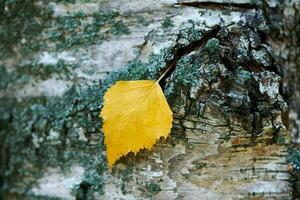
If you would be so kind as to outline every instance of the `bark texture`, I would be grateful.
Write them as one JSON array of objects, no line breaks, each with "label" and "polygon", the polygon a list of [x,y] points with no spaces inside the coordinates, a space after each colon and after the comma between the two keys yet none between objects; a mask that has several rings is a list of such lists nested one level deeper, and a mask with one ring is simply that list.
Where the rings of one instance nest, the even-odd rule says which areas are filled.
[{"label": "bark texture", "polygon": [[[288,146],[291,140],[298,142],[299,124],[299,79],[297,74],[299,66],[299,18],[300,2],[296,0],[277,1],[229,0],[165,0],[133,1],[55,0],[39,1],[5,0],[0,2],[0,98],[0,156],[0,197],[7,199],[292,199],[294,187],[288,166],[296,168],[295,162],[289,164],[287,160]],[[103,94],[110,85],[119,80],[157,79],[169,66],[173,67],[160,84],[174,113],[174,120],[171,136],[166,140],[160,140],[151,151],[141,151],[137,156],[129,155],[120,159],[111,172],[107,170],[105,149],[99,116]]]}]

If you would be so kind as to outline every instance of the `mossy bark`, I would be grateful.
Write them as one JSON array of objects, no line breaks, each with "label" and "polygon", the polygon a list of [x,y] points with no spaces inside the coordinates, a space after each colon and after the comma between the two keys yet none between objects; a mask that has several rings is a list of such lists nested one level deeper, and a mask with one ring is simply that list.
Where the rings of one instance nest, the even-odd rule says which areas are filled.
[{"label": "mossy bark", "polygon": [[[300,2],[293,1],[216,1],[189,0],[171,1],[128,1],[58,0],[36,1],[6,0],[0,2],[0,99],[0,179],[0,197],[7,199],[241,199],[293,199],[293,185],[288,166],[295,166],[296,160],[289,164],[286,157],[290,138],[297,142],[299,132],[298,111],[299,90],[298,86],[299,48],[298,29]],[[160,83],[174,113],[174,122],[170,137],[159,141],[151,151],[141,151],[137,156],[129,155],[120,159],[111,172],[108,171],[99,115],[103,95],[107,88],[118,80],[156,79],[172,64],[171,70]]]}]

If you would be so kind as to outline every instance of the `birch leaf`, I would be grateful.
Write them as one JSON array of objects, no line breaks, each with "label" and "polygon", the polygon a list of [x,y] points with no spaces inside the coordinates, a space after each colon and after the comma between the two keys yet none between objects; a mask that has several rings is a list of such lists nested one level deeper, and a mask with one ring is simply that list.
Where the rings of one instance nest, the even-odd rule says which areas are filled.
[{"label": "birch leaf", "polygon": [[141,149],[150,149],[160,137],[166,137],[169,135],[172,124],[172,112],[167,102],[159,83],[151,80],[140,80],[138,81],[119,81],[106,91],[104,98],[104,104],[100,115],[103,119],[103,129],[105,137],[105,141],[107,152],[108,165],[111,170],[113,164],[121,157],[131,152],[136,153]]}]

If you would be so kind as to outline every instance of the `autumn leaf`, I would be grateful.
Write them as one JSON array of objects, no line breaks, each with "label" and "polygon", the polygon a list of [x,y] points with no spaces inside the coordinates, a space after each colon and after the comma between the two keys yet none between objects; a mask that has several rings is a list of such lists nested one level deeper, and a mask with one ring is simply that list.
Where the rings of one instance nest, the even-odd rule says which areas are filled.
[{"label": "autumn leaf", "polygon": [[130,152],[136,153],[142,148],[150,149],[160,137],[167,137],[172,126],[172,112],[168,104],[158,81],[146,80],[140,80],[138,81],[119,81],[108,90],[105,95],[103,108],[100,114],[104,121],[103,128],[107,153],[108,165],[111,170],[113,164],[122,156],[127,154]]}]

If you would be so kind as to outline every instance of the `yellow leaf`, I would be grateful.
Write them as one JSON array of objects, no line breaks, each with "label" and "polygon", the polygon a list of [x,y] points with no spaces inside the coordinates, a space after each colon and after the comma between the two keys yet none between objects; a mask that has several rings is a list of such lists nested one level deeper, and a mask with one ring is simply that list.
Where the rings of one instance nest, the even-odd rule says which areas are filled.
[{"label": "yellow leaf", "polygon": [[167,137],[172,126],[172,112],[168,104],[161,88],[157,82],[150,80],[142,80],[138,81],[119,81],[110,88],[109,88],[104,97],[104,104],[101,112],[101,116],[104,122],[103,127],[105,138],[105,142],[107,149],[107,156],[109,168],[111,169],[113,164],[122,156],[130,152],[136,153],[142,148],[150,149],[160,137]]}]

